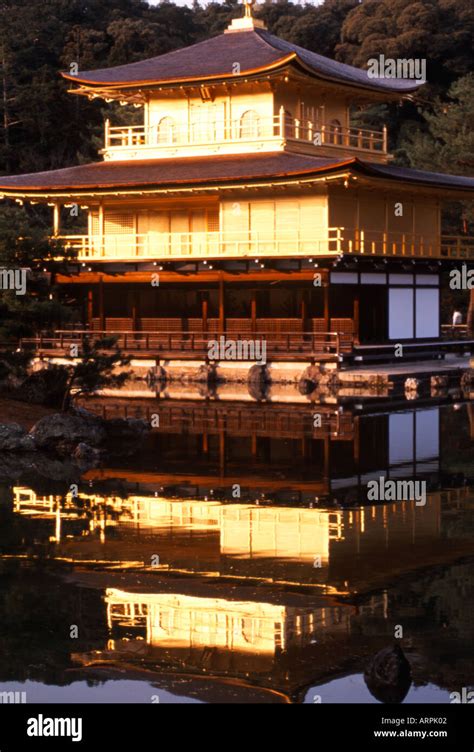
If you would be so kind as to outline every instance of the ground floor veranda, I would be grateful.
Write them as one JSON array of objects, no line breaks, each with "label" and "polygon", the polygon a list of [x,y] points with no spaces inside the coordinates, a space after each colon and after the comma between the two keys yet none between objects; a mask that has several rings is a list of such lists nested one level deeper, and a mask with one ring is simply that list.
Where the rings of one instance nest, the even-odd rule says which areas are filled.
[{"label": "ground floor veranda", "polygon": [[269,359],[325,358],[331,360],[366,349],[366,353],[393,354],[395,344],[403,343],[409,351],[439,354],[452,342],[459,342],[459,332],[440,320],[440,283],[445,270],[438,266],[407,262],[402,266],[382,263],[375,265],[355,264],[348,266],[343,261],[329,266],[315,265],[310,269],[272,269],[264,266],[235,273],[225,270],[186,270],[162,267],[82,269],[68,275],[59,275],[56,279],[77,311],[77,321],[55,333],[49,332],[34,344],[43,352],[63,350],[67,352],[71,342],[94,333],[109,332],[119,334],[119,343],[128,353],[154,357],[207,357],[209,341],[222,335],[231,340],[265,340]]}]

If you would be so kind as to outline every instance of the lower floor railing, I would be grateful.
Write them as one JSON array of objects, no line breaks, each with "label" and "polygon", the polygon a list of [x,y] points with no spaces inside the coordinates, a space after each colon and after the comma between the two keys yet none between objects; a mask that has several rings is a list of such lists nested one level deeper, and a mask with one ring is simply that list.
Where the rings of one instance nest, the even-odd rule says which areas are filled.
[{"label": "lower floor railing", "polygon": [[464,339],[473,335],[468,329],[467,324],[460,324],[454,325],[446,324],[441,326],[441,333],[443,338],[454,339]]},{"label": "lower floor railing", "polygon": [[20,350],[33,350],[38,354],[71,357],[80,357],[85,341],[95,341],[105,337],[115,337],[118,347],[126,353],[160,358],[169,357],[198,356],[210,361],[228,360],[245,361],[255,361],[296,356],[324,356],[330,359],[337,359],[344,352],[348,352],[352,349],[353,337],[351,332],[261,332],[255,333],[230,331],[206,333],[167,331],[144,332],[140,331],[100,331],[80,330],[78,331],[57,331],[52,334],[41,334],[35,337],[20,339]]}]

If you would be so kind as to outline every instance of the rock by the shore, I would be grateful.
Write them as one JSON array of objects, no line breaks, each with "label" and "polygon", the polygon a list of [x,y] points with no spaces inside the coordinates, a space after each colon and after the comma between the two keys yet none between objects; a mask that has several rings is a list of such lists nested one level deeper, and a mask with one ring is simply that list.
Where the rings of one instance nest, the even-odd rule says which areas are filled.
[{"label": "rock by the shore", "polygon": [[29,374],[25,380],[13,391],[13,396],[17,399],[31,404],[46,405],[57,407],[61,405],[66,387],[68,377],[68,373],[63,367],[51,365],[50,366]]},{"label": "rock by the shore", "polygon": [[11,423],[7,424],[0,424],[0,451],[7,452],[30,451],[34,451],[36,447],[34,440],[23,427],[16,423]]},{"label": "rock by the shore", "polygon": [[0,424],[0,452],[42,452],[61,457],[72,457],[82,463],[94,463],[106,453],[129,455],[137,451],[150,428],[147,422],[135,418],[105,420],[85,410],[78,410],[73,413],[57,413],[39,418],[29,433],[17,423]]},{"label": "rock by the shore", "polygon": [[94,447],[100,446],[106,439],[107,435],[104,425],[104,421],[66,413],[57,413],[40,419],[32,428],[30,434],[38,448],[47,451],[55,451],[61,454],[70,454],[74,452],[78,444],[85,443]]},{"label": "rock by the shore", "polygon": [[374,697],[381,702],[388,703],[402,703],[411,685],[411,672],[410,665],[400,645],[396,644],[391,647],[384,648],[371,658],[364,672],[364,679],[369,690]]},{"label": "rock by the shore", "polygon": [[86,463],[90,465],[94,464],[101,459],[102,453],[99,449],[92,447],[84,442],[80,442],[77,446],[73,454],[73,459],[81,463]]}]

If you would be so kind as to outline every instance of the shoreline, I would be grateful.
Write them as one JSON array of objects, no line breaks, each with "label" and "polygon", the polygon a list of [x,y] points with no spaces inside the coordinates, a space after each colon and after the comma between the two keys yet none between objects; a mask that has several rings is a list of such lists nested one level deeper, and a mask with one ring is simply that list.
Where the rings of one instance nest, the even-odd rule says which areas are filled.
[{"label": "shoreline", "polygon": [[51,415],[58,412],[57,408],[47,407],[41,405],[18,401],[8,397],[0,396],[0,423],[5,424],[17,423],[28,431],[43,417],[47,415]]}]

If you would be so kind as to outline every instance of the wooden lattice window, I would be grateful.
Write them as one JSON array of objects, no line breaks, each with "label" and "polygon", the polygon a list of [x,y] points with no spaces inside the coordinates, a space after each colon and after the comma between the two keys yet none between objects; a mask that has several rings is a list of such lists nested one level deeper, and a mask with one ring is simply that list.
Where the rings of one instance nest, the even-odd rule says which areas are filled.
[{"label": "wooden lattice window", "polygon": [[[135,233],[135,216],[133,213],[117,212],[105,212],[104,217],[104,235],[126,234],[129,235]],[[96,235],[100,234],[99,216],[98,212],[91,212],[90,226],[92,235]]]},{"label": "wooden lattice window", "polygon": [[106,212],[104,218],[104,231],[105,235],[116,234],[128,234],[126,235],[134,234],[135,230],[135,215],[131,213],[113,212]]},{"label": "wooden lattice window", "polygon": [[219,232],[219,209],[208,209],[207,212],[207,232]]}]

